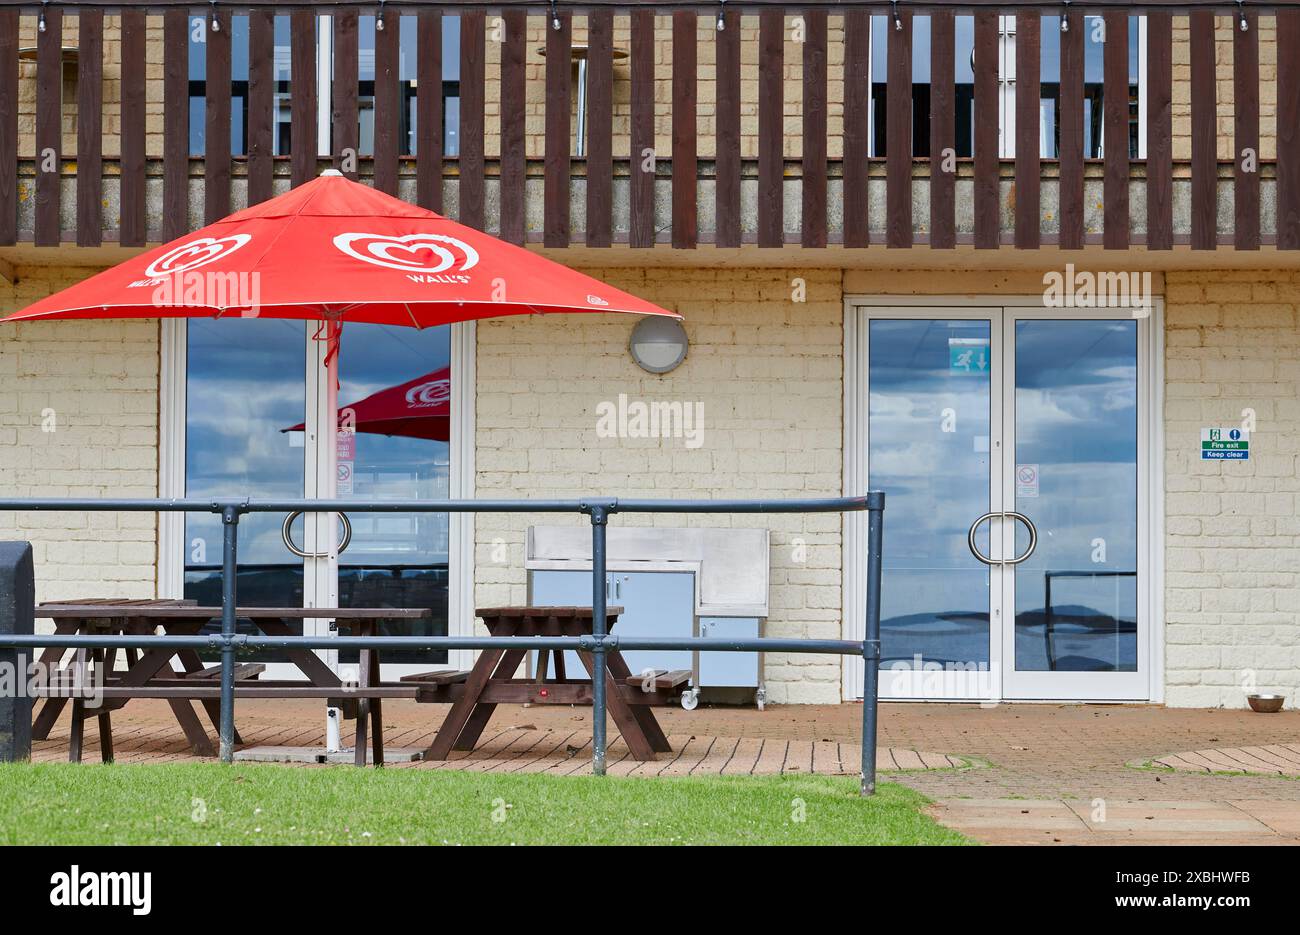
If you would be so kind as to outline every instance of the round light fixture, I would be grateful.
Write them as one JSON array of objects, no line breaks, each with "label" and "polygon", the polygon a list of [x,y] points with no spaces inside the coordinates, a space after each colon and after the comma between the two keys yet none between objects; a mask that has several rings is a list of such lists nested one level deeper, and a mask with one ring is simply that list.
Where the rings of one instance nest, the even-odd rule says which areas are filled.
[{"label": "round light fixture", "polygon": [[629,344],[629,350],[633,359],[640,367],[649,372],[659,374],[670,372],[683,362],[687,354],[688,342],[686,331],[679,320],[656,316],[642,318],[633,329]]}]

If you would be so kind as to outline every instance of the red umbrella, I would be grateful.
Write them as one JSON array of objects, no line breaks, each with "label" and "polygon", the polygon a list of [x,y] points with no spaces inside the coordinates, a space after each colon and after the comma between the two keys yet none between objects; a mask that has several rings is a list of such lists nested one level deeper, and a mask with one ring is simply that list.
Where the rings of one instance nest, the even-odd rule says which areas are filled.
[{"label": "red umbrella", "polygon": [[467,320],[527,313],[582,312],[680,316],[533,253],[347,179],[331,169],[309,183],[116,266],[0,320],[9,321],[54,318],[138,318],[240,315],[429,327]]},{"label": "red umbrella", "polygon": [[[445,441],[450,439],[450,414],[451,382],[450,367],[445,367],[401,384],[381,390],[339,410],[340,414],[350,411],[354,431],[367,433]],[[305,425],[300,423],[281,432],[304,431]]]}]

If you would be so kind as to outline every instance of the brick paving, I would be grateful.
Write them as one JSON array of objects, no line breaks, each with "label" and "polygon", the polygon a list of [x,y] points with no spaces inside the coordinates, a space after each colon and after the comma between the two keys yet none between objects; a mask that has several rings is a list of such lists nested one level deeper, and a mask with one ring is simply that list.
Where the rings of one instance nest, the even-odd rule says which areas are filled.
[{"label": "brick paving", "polygon": [[1181,752],[1158,757],[1151,761],[1151,765],[1180,771],[1200,773],[1263,774],[1300,778],[1300,743],[1286,744],[1279,743],[1260,746],[1233,747]]}]

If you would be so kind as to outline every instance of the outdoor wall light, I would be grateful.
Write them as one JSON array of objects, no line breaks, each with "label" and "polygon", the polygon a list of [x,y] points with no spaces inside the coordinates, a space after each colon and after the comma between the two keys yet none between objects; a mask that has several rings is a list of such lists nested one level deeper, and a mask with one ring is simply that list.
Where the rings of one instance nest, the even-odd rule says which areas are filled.
[{"label": "outdoor wall light", "polygon": [[680,365],[687,355],[688,341],[684,327],[678,320],[655,316],[642,318],[633,329],[629,344],[629,351],[634,361],[643,369],[651,373],[661,374],[670,372]]}]

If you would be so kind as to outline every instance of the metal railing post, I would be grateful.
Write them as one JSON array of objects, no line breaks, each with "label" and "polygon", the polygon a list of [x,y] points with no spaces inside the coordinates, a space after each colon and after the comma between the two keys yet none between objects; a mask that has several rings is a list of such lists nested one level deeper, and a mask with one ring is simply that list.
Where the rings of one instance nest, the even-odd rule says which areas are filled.
[{"label": "metal railing post", "polygon": [[592,523],[592,594],[593,632],[596,642],[593,658],[592,696],[593,700],[592,753],[593,775],[602,776],[606,774],[607,714],[606,655],[604,637],[608,635],[607,624],[606,579],[606,547],[608,515],[612,508],[605,504],[585,504]]},{"label": "metal railing post", "polygon": [[864,671],[863,684],[862,766],[861,796],[874,795],[876,784],[876,759],[878,728],[878,687],[880,657],[880,609],[883,527],[883,495],[879,507],[868,510],[867,584],[864,637],[862,654]]},{"label": "metal railing post", "polygon": [[222,763],[233,763],[234,727],[234,676],[235,656],[234,639],[236,627],[237,590],[236,586],[239,509],[229,504],[222,507],[223,549],[220,698],[219,737],[219,756]]}]

